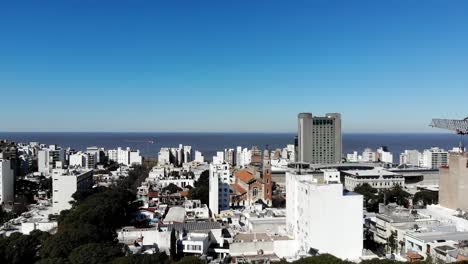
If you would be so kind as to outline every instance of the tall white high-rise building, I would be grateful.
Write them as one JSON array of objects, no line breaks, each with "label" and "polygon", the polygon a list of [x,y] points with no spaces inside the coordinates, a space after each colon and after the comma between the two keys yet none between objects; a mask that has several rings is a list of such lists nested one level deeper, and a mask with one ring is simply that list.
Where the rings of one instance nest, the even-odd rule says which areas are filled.
[{"label": "tall white high-rise building", "polygon": [[1,159],[0,160],[0,205],[14,200],[14,171],[12,168],[11,160]]},{"label": "tall white high-rise building", "polygon": [[220,211],[229,209],[230,199],[230,186],[233,182],[233,178],[230,171],[230,166],[226,161],[221,163],[215,164],[214,163],[210,164],[209,175],[209,207],[213,214],[218,214]]},{"label": "tall white high-rise building", "polygon": [[288,233],[296,240],[297,248],[291,248],[298,255],[308,253],[310,249],[315,249],[322,253],[328,253],[343,259],[357,260],[361,257],[363,248],[363,197],[354,193],[343,193],[343,185],[339,183],[327,184],[320,183],[313,175],[306,175],[294,172],[286,172],[286,228]]},{"label": "tall white high-rise building", "polygon": [[365,162],[377,162],[378,160],[378,153],[369,148],[367,148],[363,151],[362,156],[362,161]]},{"label": "tall white high-rise building", "polygon": [[192,161],[192,147],[190,146],[183,146],[183,162],[186,163]]},{"label": "tall white high-rise building", "polygon": [[393,154],[390,152],[389,152],[387,147],[381,147],[377,149],[378,157],[379,155],[379,160],[384,163],[393,163]]},{"label": "tall white high-rise building", "polygon": [[171,152],[169,148],[161,148],[158,154],[158,164],[161,165],[165,165],[170,164],[170,158]]},{"label": "tall white high-rise building", "polygon": [[71,170],[67,169],[54,169],[52,172],[52,185],[53,193],[52,191],[53,211],[55,214],[59,214],[62,210],[71,209],[70,201],[73,201],[72,195],[78,190],[83,190],[92,188],[93,182],[93,170],[81,170],[75,169]]},{"label": "tall white high-rise building", "polygon": [[129,162],[130,148],[123,149],[119,147],[117,150],[117,163],[125,165],[129,165]]},{"label": "tall white high-rise building", "polygon": [[59,147],[55,145],[50,145],[49,148],[46,148],[39,150],[38,155],[38,171],[44,175],[49,175],[52,169],[56,168],[57,161],[64,165],[65,161],[65,151]]},{"label": "tall white high-rise building", "polygon": [[204,157],[202,153],[203,152],[197,151],[195,151],[195,162],[204,163]]},{"label": "tall white high-rise building", "polygon": [[81,152],[79,152],[69,155],[69,166],[72,167],[86,167],[86,154],[80,151]]},{"label": "tall white high-rise building", "polygon": [[353,151],[353,153],[349,154],[347,154],[346,158],[348,162],[358,162],[360,161],[359,157],[360,158],[357,151]]},{"label": "tall white high-rise building", "polygon": [[246,148],[238,150],[242,147],[238,147],[237,158],[236,166],[239,168],[243,168],[250,164],[252,160],[252,151]]},{"label": "tall white high-rise building", "polygon": [[216,156],[213,156],[213,164],[220,164],[224,162],[225,160],[224,156],[224,152],[222,151],[217,151]]},{"label": "tall white high-rise building", "polygon": [[48,149],[38,150],[38,170],[41,174],[46,175],[48,175],[50,170],[49,159],[49,151]]},{"label": "tall white high-rise building", "polygon": [[107,151],[107,157],[109,161],[112,161],[117,162],[118,160],[118,153],[116,149],[110,149],[108,150]]},{"label": "tall white high-rise building", "polygon": [[422,163],[423,167],[436,169],[443,166],[447,166],[448,164],[448,155],[449,155],[448,151],[446,151],[437,147],[432,147],[434,148],[424,150],[423,153],[423,158]]},{"label": "tall white high-rise building", "polygon": [[128,166],[135,165],[141,165],[142,163],[142,158],[139,150],[132,150],[128,147],[124,149],[120,147],[112,150],[108,150],[107,155],[108,153],[108,159],[116,162],[120,164]]},{"label": "tall white high-rise building", "polygon": [[400,154],[400,164],[403,164],[415,166],[420,166],[421,164],[422,154],[417,150],[405,150],[404,152]]},{"label": "tall white high-rise building", "polygon": [[129,154],[129,164],[132,165],[141,165],[143,162],[143,158],[140,154],[140,151],[138,150],[131,150]]},{"label": "tall white high-rise building", "polygon": [[225,161],[229,163],[232,167],[233,166],[236,164],[236,154],[234,149],[225,149],[224,152],[224,157]]},{"label": "tall white high-rise building", "polygon": [[341,119],[341,114],[337,113],[330,113],[325,115],[325,117],[318,117],[314,116],[310,113],[300,113],[298,116],[298,162],[319,163],[340,163],[342,156],[342,142]]}]

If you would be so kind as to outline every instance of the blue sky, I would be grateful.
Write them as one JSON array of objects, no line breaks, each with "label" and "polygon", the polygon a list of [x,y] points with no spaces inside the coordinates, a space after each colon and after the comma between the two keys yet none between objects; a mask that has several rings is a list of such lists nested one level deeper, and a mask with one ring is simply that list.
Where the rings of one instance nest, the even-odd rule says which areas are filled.
[{"label": "blue sky", "polygon": [[3,112],[0,131],[232,131],[291,132],[296,130],[297,112],[311,112],[319,115],[329,112],[342,112],[345,132],[437,132],[428,127],[431,117],[462,118],[468,115],[468,1],[418,1],[414,0],[388,1],[163,1],[20,1],[0,2],[0,94]]}]

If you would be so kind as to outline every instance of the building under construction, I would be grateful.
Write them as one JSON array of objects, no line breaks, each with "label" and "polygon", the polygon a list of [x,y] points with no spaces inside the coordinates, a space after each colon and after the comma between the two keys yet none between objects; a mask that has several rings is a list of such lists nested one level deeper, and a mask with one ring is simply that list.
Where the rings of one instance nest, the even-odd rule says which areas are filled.
[{"label": "building under construction", "polygon": [[434,127],[450,130],[461,136],[460,143],[459,152],[453,152],[449,154],[449,162],[448,166],[442,167],[439,170],[440,177],[439,186],[439,203],[441,206],[456,210],[456,209],[460,209],[464,211],[468,211],[468,153],[464,152],[463,136],[468,134],[468,118],[461,120],[435,119],[432,120],[431,126]]}]

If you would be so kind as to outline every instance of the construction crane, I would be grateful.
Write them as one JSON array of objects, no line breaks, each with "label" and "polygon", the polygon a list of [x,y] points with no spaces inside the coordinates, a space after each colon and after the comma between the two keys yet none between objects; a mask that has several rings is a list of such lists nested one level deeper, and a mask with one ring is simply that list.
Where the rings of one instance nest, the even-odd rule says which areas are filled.
[{"label": "construction crane", "polygon": [[460,152],[464,152],[464,148],[463,137],[464,135],[468,135],[468,117],[462,120],[444,119],[432,119],[431,125],[429,126],[453,131],[457,134],[460,135]]}]

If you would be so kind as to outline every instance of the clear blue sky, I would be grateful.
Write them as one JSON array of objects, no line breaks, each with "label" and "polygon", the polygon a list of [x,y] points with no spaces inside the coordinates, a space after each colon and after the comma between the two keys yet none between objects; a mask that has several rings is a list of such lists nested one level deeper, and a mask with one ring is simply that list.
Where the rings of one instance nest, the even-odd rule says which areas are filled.
[{"label": "clear blue sky", "polygon": [[0,2],[0,93],[2,114],[0,131],[264,131],[291,132],[296,130],[296,113],[305,111],[315,113],[342,112],[345,132],[436,132],[427,126],[432,117],[464,118],[468,113],[468,1],[421,0],[381,1],[176,1],[97,1],[93,0],[23,1]]}]

